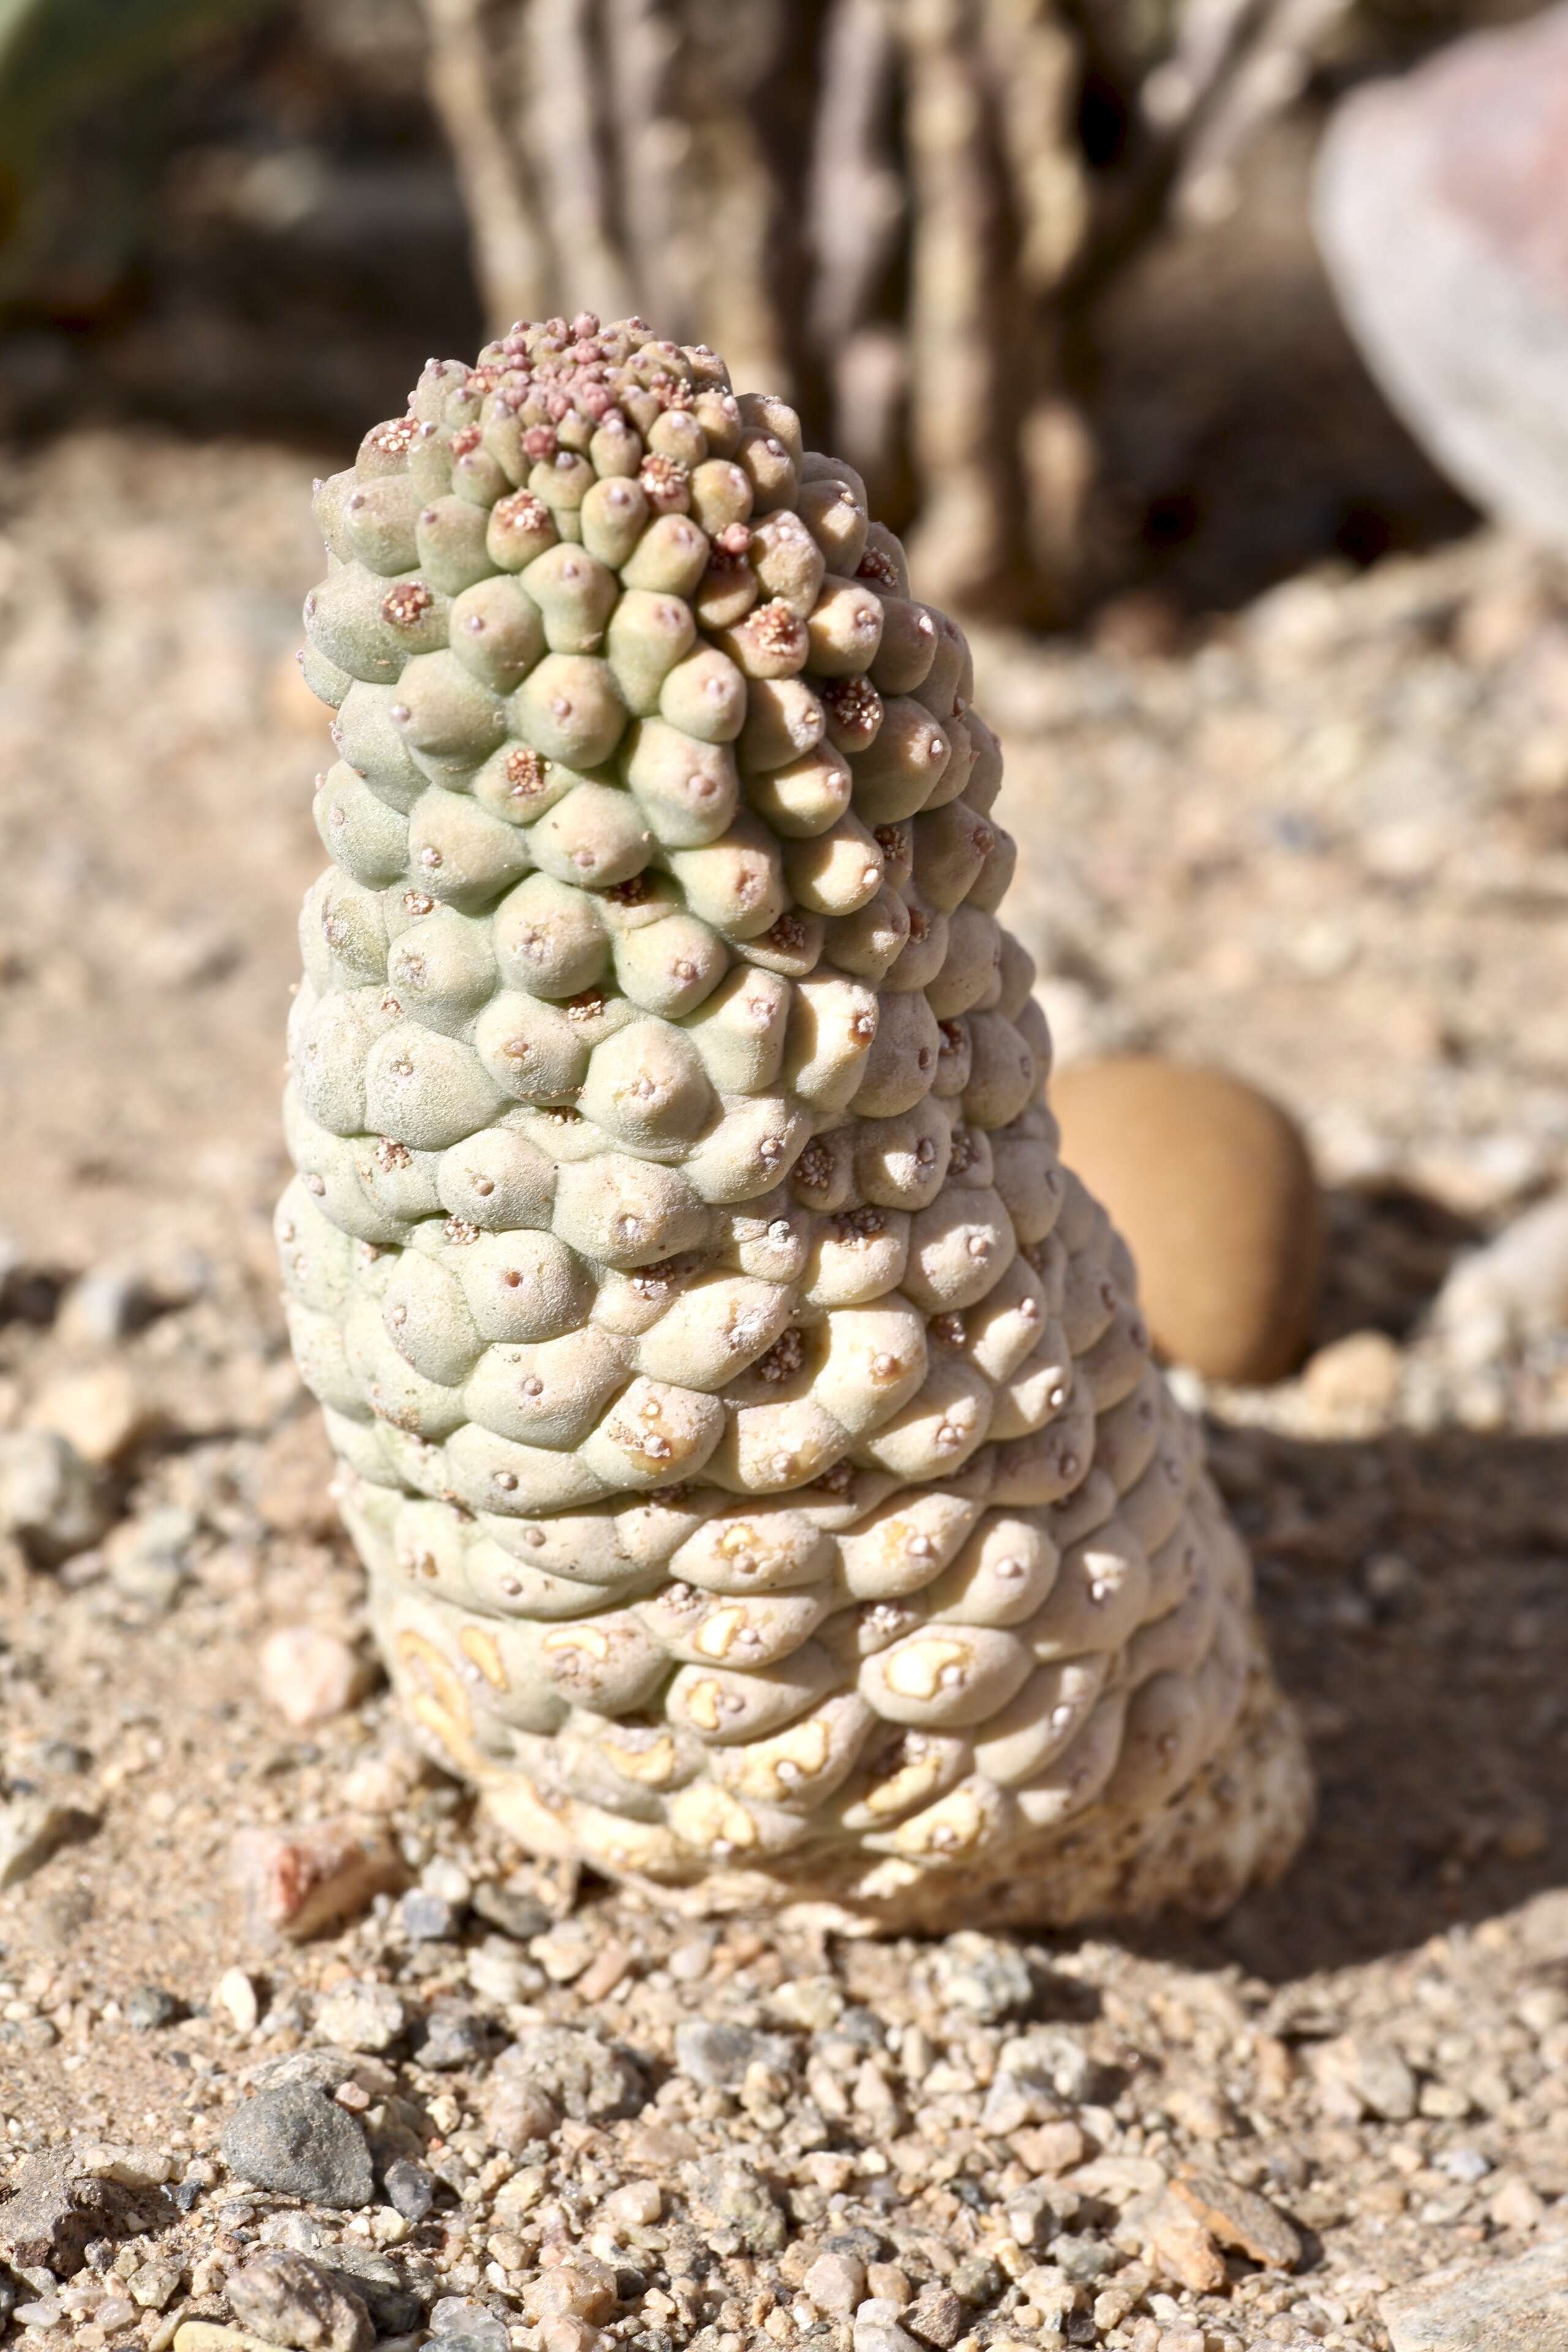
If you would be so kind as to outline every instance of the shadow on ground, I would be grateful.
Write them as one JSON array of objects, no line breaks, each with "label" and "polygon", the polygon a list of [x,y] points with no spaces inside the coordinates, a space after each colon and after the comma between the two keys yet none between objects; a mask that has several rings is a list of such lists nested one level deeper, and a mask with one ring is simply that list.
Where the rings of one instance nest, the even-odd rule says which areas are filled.
[{"label": "shadow on ground", "polygon": [[1354,1331],[1374,1328],[1403,1341],[1411,1336],[1439,1291],[1457,1259],[1486,1238],[1486,1227],[1421,1192],[1393,1181],[1331,1190],[1322,1197],[1325,1237],[1323,1285],[1310,1344],[1315,1350]]},{"label": "shadow on ground", "polygon": [[1304,1713],[1321,1792],[1318,1822],[1304,1853],[1281,1885],[1249,1896],[1229,1918],[1205,1931],[1163,1927],[1133,1938],[1141,1948],[1198,1966],[1234,1963],[1278,1982],[1411,1948],[1446,1930],[1506,1911],[1568,1878],[1568,1696],[1562,1666],[1568,1638],[1568,1439],[1400,1433],[1369,1443],[1305,1443],[1226,1427],[1211,1432],[1217,1474],[1257,1557],[1260,1599],[1281,1676]]}]

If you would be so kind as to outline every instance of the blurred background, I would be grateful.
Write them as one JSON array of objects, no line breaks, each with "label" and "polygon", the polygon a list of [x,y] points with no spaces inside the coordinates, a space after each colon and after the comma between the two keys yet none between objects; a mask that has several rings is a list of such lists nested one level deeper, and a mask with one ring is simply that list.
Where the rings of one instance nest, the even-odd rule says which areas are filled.
[{"label": "blurred background", "polygon": [[104,416],[153,420],[196,436],[256,432],[346,452],[368,417],[396,410],[426,349],[473,350],[486,327],[585,306],[606,317],[638,309],[665,332],[724,350],[738,381],[787,391],[819,439],[861,468],[879,512],[916,533],[929,595],[1029,625],[1077,624],[1117,594],[1150,590],[1177,613],[1232,606],[1291,570],[1337,550],[1357,563],[1463,529],[1466,509],[1389,418],[1339,325],[1307,227],[1310,162],[1335,99],[1355,82],[1410,66],[1465,29],[1527,13],[1512,0],[9,0],[0,18],[0,265],[7,351],[0,422],[25,436]]}]

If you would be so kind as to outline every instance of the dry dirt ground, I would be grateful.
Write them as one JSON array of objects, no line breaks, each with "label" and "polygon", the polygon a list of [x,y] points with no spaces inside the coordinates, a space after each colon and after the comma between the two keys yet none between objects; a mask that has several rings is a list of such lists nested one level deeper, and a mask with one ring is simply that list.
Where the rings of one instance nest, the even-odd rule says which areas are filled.
[{"label": "dry dirt ground", "polygon": [[[71,436],[6,471],[0,558],[0,1431],[54,1423],[108,1455],[109,1531],[57,1569],[8,1547],[0,1625],[0,1824],[52,1805],[56,1851],[0,1894],[0,2186],[40,2149],[113,2140],[151,2204],[66,2260],[14,2259],[0,2300],[37,2345],[167,2347],[184,2320],[229,2318],[225,2280],[268,2243],[376,2267],[379,2333],[436,2332],[487,2352],[809,2345],[866,2352],[1066,2341],[1151,2352],[1237,2352],[1258,2343],[1382,2346],[1384,2294],[1445,2263],[1511,2256],[1568,2223],[1568,1356],[1548,1336],[1510,1355],[1450,1345],[1423,1319],[1452,1257],[1556,1181],[1568,1149],[1568,598],[1539,563],[1500,540],[1278,590],[1176,660],[1100,648],[984,647],[984,705],[1011,751],[1006,816],[1024,845],[1015,907],[1065,1053],[1133,1041],[1221,1059],[1274,1087],[1307,1123],[1330,1191],[1332,1259],[1317,1355],[1300,1381],[1205,1398],[1221,1477],[1251,1541],[1282,1673],[1304,1708],[1322,1790],[1318,1830],[1292,1876],[1218,1927],[1028,1945],[852,1942],[807,1919],[696,1932],[589,1887],[517,1872],[452,1788],[409,1759],[376,1691],[324,1724],[291,1729],[257,1673],[265,1636],[303,1623],[361,1643],[358,1576],[329,1515],[324,1452],[281,1340],[268,1216],[283,1172],[276,1110],[297,901],[320,860],[308,807],[324,730],[292,667],[298,601],[316,572],[304,465],[289,452],[107,433]],[[347,2213],[242,2185],[216,2151],[257,2070],[293,2057],[414,2171]],[[353,1815],[388,1831],[415,1900],[387,1891],[342,1932],[296,1948],[256,1944],[229,1881],[236,1831]],[[540,2073],[554,2106],[501,2096],[495,2054],[543,2021],[590,2028],[636,2062],[606,2092]]]}]

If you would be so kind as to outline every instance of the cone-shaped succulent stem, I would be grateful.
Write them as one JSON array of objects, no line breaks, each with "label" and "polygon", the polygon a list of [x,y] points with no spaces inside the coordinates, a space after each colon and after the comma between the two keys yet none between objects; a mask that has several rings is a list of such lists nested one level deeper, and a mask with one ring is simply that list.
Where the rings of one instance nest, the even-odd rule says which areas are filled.
[{"label": "cone-shaped succulent stem", "polygon": [[278,1222],[295,1352],[326,1413],[390,1671],[423,1738],[479,1783],[524,1842],[707,1903],[825,1895],[880,1921],[1055,1920],[1174,1899],[1210,1907],[1288,1857],[1307,1810],[1300,1748],[1260,1654],[1247,1559],[1203,1469],[1201,1444],[1152,1367],[1131,1264],[1102,1213],[1058,1164],[1045,1090],[1051,1051],[1027,957],[995,919],[1013,852],[993,813],[1002,766],[954,625],[910,596],[901,550],[869,517],[854,471],[806,452],[789,408],[733,393],[716,357],[585,315],[517,329],[468,366],[432,362],[403,417],[376,428],[317,501],[332,569],[306,604],[309,678],[337,713],[316,816],[334,865],[306,898],[287,1113],[297,1170]]}]

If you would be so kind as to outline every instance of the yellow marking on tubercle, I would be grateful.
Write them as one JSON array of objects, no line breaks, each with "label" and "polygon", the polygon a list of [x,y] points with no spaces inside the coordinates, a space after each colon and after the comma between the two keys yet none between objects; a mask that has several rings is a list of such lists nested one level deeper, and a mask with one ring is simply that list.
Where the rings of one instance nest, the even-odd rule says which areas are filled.
[{"label": "yellow marking on tubercle", "polygon": [[935,1759],[907,1764],[877,1788],[868,1791],[864,1801],[867,1810],[879,1817],[905,1811],[932,1788],[940,1776],[940,1768]]},{"label": "yellow marking on tubercle", "polygon": [[893,1653],[887,1664],[885,1679],[889,1688],[900,1696],[926,1700],[935,1697],[949,1669],[964,1664],[970,1654],[963,1643],[951,1641],[929,1640],[917,1642]]},{"label": "yellow marking on tubercle", "polygon": [[478,1667],[493,1688],[502,1692],[510,1687],[495,1636],[484,1628],[470,1625],[463,1628],[460,1636],[460,1645],[465,1654]]},{"label": "yellow marking on tubercle", "polygon": [[545,1636],[541,1643],[541,1649],[551,1655],[573,1650],[584,1650],[602,1662],[608,1656],[610,1646],[609,1637],[598,1627],[584,1625],[567,1630],[559,1630]]},{"label": "yellow marking on tubercle", "polygon": [[972,1790],[959,1790],[914,1821],[907,1823],[897,1832],[898,1843],[908,1852],[940,1853],[950,1856],[973,1851],[983,1840],[986,1825],[984,1811]]},{"label": "yellow marking on tubercle", "polygon": [[727,1657],[737,1637],[746,1624],[746,1612],[740,1607],[716,1611],[704,1623],[696,1636],[695,1646],[706,1656],[717,1659]]},{"label": "yellow marking on tubercle", "polygon": [[669,1804],[670,1825],[683,1842],[705,1851],[722,1842],[733,1847],[753,1847],[758,1842],[758,1832],[752,1817],[739,1801],[711,1783],[698,1783],[680,1792]]},{"label": "yellow marking on tubercle", "polygon": [[701,1730],[711,1732],[718,1728],[721,1688],[717,1682],[708,1679],[694,1685],[687,1695],[686,1712]]},{"label": "yellow marking on tubercle", "polygon": [[651,1747],[640,1751],[618,1747],[607,1739],[601,1742],[601,1751],[613,1769],[623,1778],[651,1787],[666,1786],[676,1767],[676,1755],[673,1741],[666,1735]]}]

